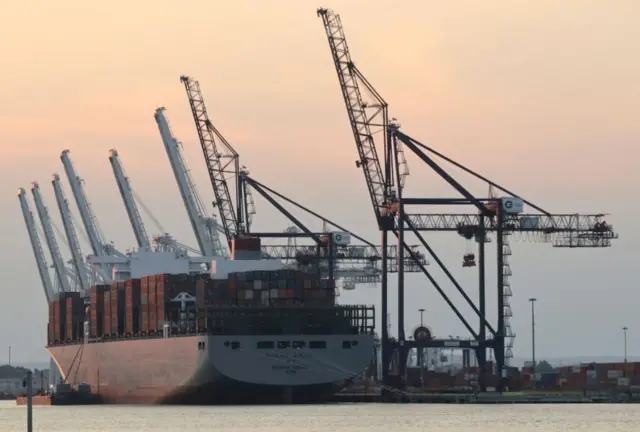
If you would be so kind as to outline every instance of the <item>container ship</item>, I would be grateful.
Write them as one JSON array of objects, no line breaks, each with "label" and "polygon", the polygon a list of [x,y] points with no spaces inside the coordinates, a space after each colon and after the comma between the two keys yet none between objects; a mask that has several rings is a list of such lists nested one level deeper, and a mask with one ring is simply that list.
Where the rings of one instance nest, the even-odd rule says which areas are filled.
[{"label": "container ship", "polygon": [[[198,274],[159,274],[91,287],[87,292],[62,292],[49,305],[48,350],[66,382],[88,384],[104,403],[129,404],[234,404],[313,403],[326,401],[352,379],[364,373],[374,356],[374,307],[355,305],[336,305],[334,281],[312,272],[286,269],[279,260],[262,259],[234,260],[220,259],[211,261],[210,271]],[[251,239],[247,244],[249,249],[260,250],[259,239]]]}]

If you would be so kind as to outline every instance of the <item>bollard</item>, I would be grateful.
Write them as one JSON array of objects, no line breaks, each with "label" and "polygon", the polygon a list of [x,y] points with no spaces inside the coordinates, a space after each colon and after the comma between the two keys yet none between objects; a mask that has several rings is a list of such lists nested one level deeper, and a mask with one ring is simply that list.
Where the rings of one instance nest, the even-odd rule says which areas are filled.
[{"label": "bollard", "polygon": [[32,383],[33,385],[32,371],[28,369],[26,378],[27,384],[27,432],[33,432],[32,417],[32,407],[33,403],[32,396]]}]

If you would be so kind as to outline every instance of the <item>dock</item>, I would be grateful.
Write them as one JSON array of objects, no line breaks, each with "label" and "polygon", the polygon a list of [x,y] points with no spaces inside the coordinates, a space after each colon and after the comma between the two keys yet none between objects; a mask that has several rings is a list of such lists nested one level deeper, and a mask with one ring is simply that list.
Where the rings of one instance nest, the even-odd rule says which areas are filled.
[{"label": "dock", "polygon": [[331,402],[338,403],[425,403],[448,404],[573,404],[596,403],[640,403],[640,398],[632,398],[625,394],[603,394],[551,393],[528,393],[524,392],[502,393],[493,392],[487,393],[425,393],[403,392],[396,390],[387,392],[376,391],[370,392],[345,392],[336,394]]}]

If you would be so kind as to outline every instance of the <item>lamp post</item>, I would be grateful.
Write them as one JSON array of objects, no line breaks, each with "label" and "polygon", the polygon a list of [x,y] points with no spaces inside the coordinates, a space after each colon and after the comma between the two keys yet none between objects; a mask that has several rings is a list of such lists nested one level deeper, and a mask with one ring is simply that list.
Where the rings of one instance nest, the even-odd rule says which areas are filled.
[{"label": "lamp post", "polygon": [[420,316],[420,325],[422,328],[423,324],[423,314],[425,311],[425,309],[421,308],[420,310],[419,308]]},{"label": "lamp post", "polygon": [[535,303],[537,299],[532,297],[528,300],[531,304],[531,308],[532,342],[532,373],[535,379],[536,362],[535,349]]},{"label": "lamp post", "polygon": [[623,329],[624,335],[624,363],[627,363],[627,333],[628,327],[625,326],[621,329]]}]

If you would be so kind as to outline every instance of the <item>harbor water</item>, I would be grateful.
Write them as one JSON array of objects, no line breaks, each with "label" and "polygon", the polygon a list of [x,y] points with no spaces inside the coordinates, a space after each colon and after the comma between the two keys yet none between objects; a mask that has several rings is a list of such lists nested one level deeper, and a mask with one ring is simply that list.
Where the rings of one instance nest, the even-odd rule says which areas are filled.
[{"label": "harbor water", "polygon": [[[336,405],[247,407],[108,406],[74,406],[34,407],[34,431],[51,432],[103,431],[108,432],[143,431],[215,431],[288,432],[292,431],[321,432],[425,431],[434,432],[530,432],[572,431],[589,432],[640,432],[640,404],[531,405],[490,405],[338,404]],[[13,401],[1,401],[0,406],[0,429],[4,432],[21,432],[26,430],[26,408],[17,406]]]}]

